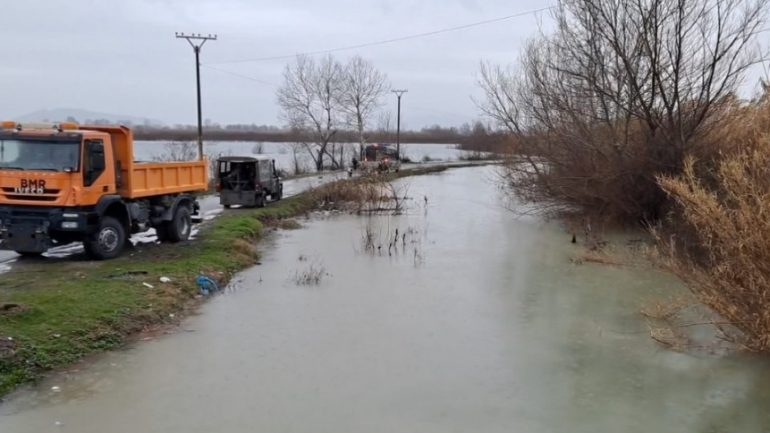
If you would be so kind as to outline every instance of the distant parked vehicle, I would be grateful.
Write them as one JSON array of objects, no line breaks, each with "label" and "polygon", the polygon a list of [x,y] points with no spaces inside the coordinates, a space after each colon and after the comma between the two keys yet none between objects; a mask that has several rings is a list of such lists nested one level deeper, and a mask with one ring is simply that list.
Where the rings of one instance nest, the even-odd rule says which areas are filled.
[{"label": "distant parked vehicle", "polygon": [[388,144],[370,144],[365,146],[363,153],[363,158],[361,163],[363,168],[368,171],[375,171],[373,170],[384,172],[392,170],[399,171],[400,167],[399,155],[395,146]]},{"label": "distant parked vehicle", "polygon": [[217,187],[220,198],[220,204],[227,208],[236,205],[251,207],[261,207],[265,206],[268,196],[273,200],[281,200],[283,193],[283,183],[275,168],[275,161],[265,157],[251,157],[230,156],[219,158],[217,162],[218,166],[217,173],[218,178]]}]

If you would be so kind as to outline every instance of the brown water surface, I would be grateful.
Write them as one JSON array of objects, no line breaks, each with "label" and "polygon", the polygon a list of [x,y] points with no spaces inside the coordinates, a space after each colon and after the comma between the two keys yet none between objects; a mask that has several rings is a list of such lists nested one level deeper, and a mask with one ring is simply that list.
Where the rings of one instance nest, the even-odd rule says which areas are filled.
[{"label": "brown water surface", "polygon": [[[683,290],[674,278],[645,267],[618,267],[569,263],[579,250],[561,228],[534,218],[517,219],[503,208],[493,181],[494,168],[464,168],[406,180],[411,209],[405,215],[365,217],[338,215],[315,217],[301,230],[282,232],[265,242],[262,265],[245,271],[228,291],[205,305],[199,314],[185,321],[178,333],[100,357],[77,372],[54,375],[39,385],[16,393],[0,407],[0,432],[356,432],[758,432],[770,430],[770,364],[747,355],[716,356],[678,353],[663,349],[650,339],[648,324],[638,312],[642,304]],[[296,280],[320,270],[320,284],[300,285]],[[375,252],[367,252],[362,239],[368,225],[374,238]],[[396,229],[406,234],[388,254],[388,244]]]}]

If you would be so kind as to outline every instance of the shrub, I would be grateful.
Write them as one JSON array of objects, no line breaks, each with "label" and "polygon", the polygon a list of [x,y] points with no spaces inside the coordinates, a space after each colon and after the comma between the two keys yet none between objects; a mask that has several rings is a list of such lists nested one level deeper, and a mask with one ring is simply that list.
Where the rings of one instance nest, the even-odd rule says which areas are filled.
[{"label": "shrub", "polygon": [[[741,149],[727,151],[724,156],[710,171],[703,169],[698,174],[693,157],[685,161],[683,174],[679,176],[661,176],[658,183],[677,203],[682,226],[674,227],[681,235],[669,237],[657,234],[666,246],[665,263],[684,280],[701,301],[713,309],[725,319],[725,325],[730,325],[742,331],[742,335],[730,337],[753,351],[770,351],[770,127],[770,106],[764,101],[752,107],[742,108],[733,113],[728,126],[719,133],[733,144],[741,143]],[[727,336],[730,329],[723,326]]]}]

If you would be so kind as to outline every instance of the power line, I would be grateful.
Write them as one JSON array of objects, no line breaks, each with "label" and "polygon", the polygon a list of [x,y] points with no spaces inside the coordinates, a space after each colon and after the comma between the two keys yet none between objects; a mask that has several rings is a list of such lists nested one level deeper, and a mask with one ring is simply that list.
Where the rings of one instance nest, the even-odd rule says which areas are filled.
[{"label": "power line", "polygon": [[[357,45],[289,55],[221,62],[201,63],[201,66],[213,70],[246,80],[273,87],[280,87],[276,84],[256,78],[213,66],[212,64],[241,63],[283,59],[292,58],[298,55],[313,55],[377,45],[384,44],[426,36],[454,31],[476,26],[497,22],[529,14],[532,14],[555,8],[552,6],[524,12],[516,14],[468,24],[461,26],[397,38]],[[421,111],[427,111],[445,115],[462,116],[456,113],[442,112],[432,109],[417,106],[411,108]],[[766,62],[770,59],[763,58],[752,63],[752,65]],[[770,26],[759,30],[755,33],[761,33],[770,31]]]},{"label": "power line", "polygon": [[274,87],[279,87],[276,84],[249,76],[213,66],[209,64],[201,64],[201,66],[209,69],[213,70],[233,76],[266,85]]},{"label": "power line", "polygon": [[462,30],[503,21],[527,15],[543,12],[554,8],[556,6],[548,6],[501,17],[480,21],[458,26],[440,29],[432,31],[364,43],[328,49],[290,54],[274,56],[245,59],[226,61],[212,62],[208,64],[226,64],[256,62],[288,59],[301,55],[309,56],[368,47],[393,43]]}]

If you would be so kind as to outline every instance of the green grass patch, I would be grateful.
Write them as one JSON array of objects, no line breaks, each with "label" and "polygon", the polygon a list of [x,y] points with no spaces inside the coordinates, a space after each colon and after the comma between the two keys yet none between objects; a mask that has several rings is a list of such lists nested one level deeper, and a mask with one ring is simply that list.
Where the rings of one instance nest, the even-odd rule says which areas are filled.
[{"label": "green grass patch", "polygon": [[[234,273],[254,264],[259,258],[256,246],[265,225],[280,227],[282,221],[307,213],[317,207],[322,193],[311,191],[258,209],[233,209],[204,225],[195,239],[181,244],[148,244],[130,248],[118,259],[98,262],[88,261],[83,257],[51,258],[25,260],[0,277],[0,397],[22,383],[35,380],[47,371],[73,363],[87,355],[121,346],[133,335],[153,327],[177,322],[184,312],[198,304],[196,278],[201,273],[217,279],[220,284],[226,284]],[[443,171],[447,167],[431,166],[385,174],[386,180]],[[160,276],[171,277],[171,283],[160,283]],[[353,179],[336,182],[357,182]],[[19,307],[3,309],[14,304]]]},{"label": "green grass patch", "polygon": [[[287,199],[262,209],[237,210],[221,215],[203,228],[195,240],[176,245],[152,244],[128,248],[124,255],[114,260],[99,262],[86,261],[83,257],[25,260],[0,278],[0,305],[17,304],[19,308],[0,309],[0,396],[20,384],[35,379],[45,371],[72,363],[89,354],[122,346],[131,335],[150,327],[178,321],[179,315],[197,303],[195,277],[201,273],[211,276],[224,285],[234,273],[256,262],[259,257],[255,245],[262,233],[263,223],[295,216],[309,210],[307,199],[300,197]],[[160,276],[171,277],[172,283],[160,283]]]}]

